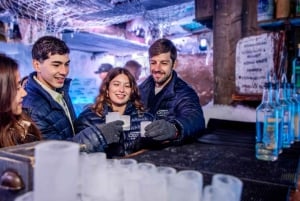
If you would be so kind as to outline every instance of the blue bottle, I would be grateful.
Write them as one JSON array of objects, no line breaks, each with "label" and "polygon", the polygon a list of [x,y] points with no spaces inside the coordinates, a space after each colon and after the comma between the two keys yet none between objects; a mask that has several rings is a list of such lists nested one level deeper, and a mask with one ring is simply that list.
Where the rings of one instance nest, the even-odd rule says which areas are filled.
[{"label": "blue bottle", "polygon": [[300,44],[298,44],[298,51],[297,56],[293,59],[292,66],[293,83],[295,84],[295,90],[297,94],[300,94]]},{"label": "blue bottle", "polygon": [[272,101],[272,90],[271,83],[267,82],[264,86],[262,100],[261,104],[256,108],[256,158],[262,160],[270,161],[274,161],[278,159],[279,152],[278,133],[278,111]]},{"label": "blue bottle", "polygon": [[275,106],[278,111],[278,144],[279,154],[282,153],[283,149],[283,142],[282,138],[283,128],[283,110],[282,106],[279,101],[279,95],[278,91],[279,87],[279,83],[277,81],[276,83],[272,83],[272,102],[273,102]]},{"label": "blue bottle", "polygon": [[279,102],[281,105],[283,109],[283,123],[282,136],[283,148],[287,148],[291,147],[291,134],[290,136],[291,128],[291,106],[287,100],[286,101],[286,96],[285,83],[281,82],[280,84],[279,82],[279,91],[278,89]]},{"label": "blue bottle", "polygon": [[274,0],[258,0],[257,5],[257,21],[262,21],[269,20],[273,19],[274,13]]},{"label": "blue bottle", "polygon": [[298,111],[295,111],[296,107],[296,103],[293,101],[291,95],[292,97],[291,88],[291,83],[285,83],[285,98],[287,101],[289,105],[290,113],[290,128],[289,132],[290,138],[290,143],[292,144],[294,143],[295,127],[295,120],[296,112]]},{"label": "blue bottle", "polygon": [[300,110],[300,103],[298,99],[298,94],[296,92],[294,83],[291,83],[290,86],[290,100],[293,101],[294,105],[294,110],[293,108],[294,114],[294,141],[300,141],[300,124],[299,120]]}]

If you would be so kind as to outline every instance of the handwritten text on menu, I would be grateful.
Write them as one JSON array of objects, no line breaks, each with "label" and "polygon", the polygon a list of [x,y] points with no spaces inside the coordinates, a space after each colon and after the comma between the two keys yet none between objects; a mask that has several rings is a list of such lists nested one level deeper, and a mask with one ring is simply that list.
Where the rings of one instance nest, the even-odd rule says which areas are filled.
[{"label": "handwritten text on menu", "polygon": [[245,38],[241,39],[237,44],[236,51],[236,92],[240,94],[261,94],[262,92],[263,86],[266,81],[267,73],[274,68],[274,60],[273,62],[274,49],[273,34],[262,34],[257,36],[252,36]]}]

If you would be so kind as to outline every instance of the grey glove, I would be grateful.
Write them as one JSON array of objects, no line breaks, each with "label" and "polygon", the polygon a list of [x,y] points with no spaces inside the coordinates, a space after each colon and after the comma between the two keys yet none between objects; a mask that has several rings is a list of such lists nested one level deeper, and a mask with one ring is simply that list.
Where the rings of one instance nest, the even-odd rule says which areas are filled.
[{"label": "grey glove", "polygon": [[145,127],[145,136],[153,139],[154,140],[161,141],[173,139],[176,137],[177,131],[177,130],[174,124],[172,124],[165,120],[158,120],[154,121]]},{"label": "grey glove", "polygon": [[121,134],[123,133],[123,129],[122,126],[124,123],[123,121],[119,120],[105,124],[101,124],[99,127],[100,130],[104,137],[105,137],[107,144],[115,143],[119,142]]}]

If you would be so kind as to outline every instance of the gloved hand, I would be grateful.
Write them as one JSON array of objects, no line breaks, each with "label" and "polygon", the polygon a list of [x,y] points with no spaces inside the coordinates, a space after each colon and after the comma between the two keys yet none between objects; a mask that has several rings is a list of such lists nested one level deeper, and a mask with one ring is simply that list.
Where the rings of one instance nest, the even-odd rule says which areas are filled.
[{"label": "gloved hand", "polygon": [[111,123],[101,124],[99,127],[99,128],[106,140],[107,144],[115,143],[119,142],[121,134],[123,133],[123,129],[122,126],[124,123],[124,122],[120,120],[115,120],[117,121],[109,122]]},{"label": "gloved hand", "polygon": [[161,141],[173,139],[176,137],[177,131],[177,130],[174,124],[172,124],[165,120],[158,120],[154,121],[145,127],[145,136],[153,139],[154,140]]}]

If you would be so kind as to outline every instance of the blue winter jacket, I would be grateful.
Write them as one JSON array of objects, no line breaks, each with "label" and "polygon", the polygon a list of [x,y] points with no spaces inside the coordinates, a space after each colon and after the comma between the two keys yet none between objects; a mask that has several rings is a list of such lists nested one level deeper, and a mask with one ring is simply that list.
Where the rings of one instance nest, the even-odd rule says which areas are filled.
[{"label": "blue winter jacket", "polygon": [[[72,125],[65,113],[65,112],[61,105],[54,100],[49,93],[44,90],[34,79],[33,77],[36,76],[36,72],[34,72],[29,75],[28,81],[26,85],[27,96],[24,97],[23,102],[23,108],[25,112],[29,115],[36,124],[40,130],[42,134],[43,139],[50,140],[67,140],[79,143],[84,145],[82,149],[89,152],[102,151],[102,146],[100,146],[103,141],[102,136],[96,134],[95,131],[96,129],[92,127],[83,130],[75,135],[73,132]],[[62,94],[70,112],[72,123],[76,119],[75,114],[73,106],[68,92],[71,80],[72,79],[66,79],[63,87],[59,90]]]},{"label": "blue winter jacket", "polygon": [[[130,115],[131,118],[130,123],[130,131],[123,131],[123,135],[119,143],[119,147],[114,145],[107,145],[106,141],[103,141],[103,148],[110,157],[126,155],[136,151],[142,148],[140,142],[140,121],[153,121],[153,115],[146,113],[139,113],[133,104],[129,102],[126,107],[124,115]],[[104,108],[104,113],[103,117],[96,114],[89,106],[84,109],[79,115],[75,122],[75,129],[77,133],[83,130],[88,127],[94,126],[96,128],[95,132],[99,135],[103,136],[103,139],[105,139],[101,132],[99,128],[100,125],[105,123],[105,116],[108,112],[112,112],[112,110],[109,106],[105,105]]]},{"label": "blue winter jacket", "polygon": [[175,124],[179,130],[180,134],[178,138],[172,142],[176,144],[180,144],[184,141],[196,138],[205,128],[205,121],[199,98],[195,91],[188,84],[178,77],[177,73],[173,70],[172,78],[168,84],[156,95],[154,91],[155,87],[155,84],[152,76],[149,76],[139,87],[143,102],[148,112],[152,113],[156,119],[165,119],[170,122]]}]

